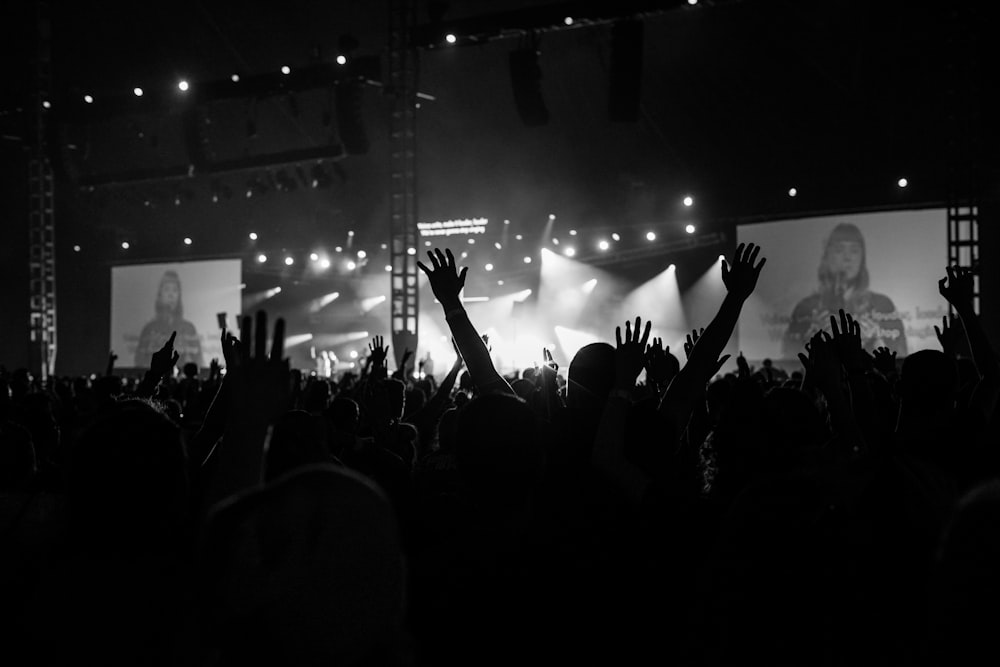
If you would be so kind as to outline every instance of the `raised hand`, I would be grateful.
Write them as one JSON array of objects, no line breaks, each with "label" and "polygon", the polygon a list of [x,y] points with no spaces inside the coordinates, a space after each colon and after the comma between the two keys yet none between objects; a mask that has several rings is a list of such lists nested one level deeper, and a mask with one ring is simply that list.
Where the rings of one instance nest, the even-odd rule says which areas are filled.
[{"label": "raised hand", "polygon": [[460,293],[464,287],[468,266],[458,272],[454,256],[449,248],[443,253],[436,247],[433,252],[427,251],[433,269],[430,269],[420,261],[416,262],[418,266],[427,276],[434,294],[446,311],[456,308],[461,306]]},{"label": "raised hand", "polygon": [[384,345],[384,336],[375,336],[369,344],[370,355],[369,362],[369,367],[372,369],[384,367],[388,353],[389,347]]},{"label": "raised hand", "polygon": [[766,258],[761,258],[759,263],[755,264],[761,247],[754,244],[740,244],[737,248],[731,265],[724,258],[722,265],[722,275],[723,281],[729,293],[745,301],[752,293],[757,283],[758,278],[763,267],[766,262]]},{"label": "raised hand", "polygon": [[283,356],[285,333],[285,321],[280,317],[275,322],[270,353],[267,348],[267,317],[265,312],[258,311],[255,323],[248,315],[241,320],[239,389],[234,393],[234,406],[244,418],[271,422],[287,409],[291,389],[289,363]]},{"label": "raised hand", "polygon": [[651,344],[647,345],[644,358],[644,365],[647,375],[647,379],[661,388],[665,388],[679,371],[680,365],[678,360],[669,350],[669,346],[664,347],[661,338],[653,338]]},{"label": "raised hand", "polygon": [[973,305],[974,283],[974,276],[972,268],[955,266],[953,267],[946,267],[947,277],[938,280],[939,292],[956,310],[971,310]]},{"label": "raised hand", "polygon": [[934,326],[935,333],[944,353],[950,357],[956,357],[959,345],[959,333],[956,326],[950,323],[947,315],[942,318],[942,324],[941,328]]},{"label": "raised hand", "polygon": [[841,362],[849,374],[863,373],[868,370],[870,360],[863,348],[860,329],[860,323],[853,319],[851,315],[840,308],[839,313],[839,327],[837,317],[831,315],[830,319],[833,336],[833,345]]},{"label": "raised hand", "polygon": [[231,373],[239,368],[241,359],[240,340],[227,330],[223,330],[221,336],[221,344],[227,373]]},{"label": "raised hand", "polygon": [[687,335],[683,348],[685,353],[686,359],[690,359],[693,350],[701,335],[704,334],[705,329],[701,328],[700,330],[692,330],[691,334]]},{"label": "raised hand", "polygon": [[616,327],[616,375],[615,388],[630,390],[634,388],[636,378],[643,368],[645,351],[651,328],[651,323],[647,321],[641,337],[639,331],[641,327],[641,317],[636,317],[634,331],[630,322],[626,321],[625,330],[625,337],[623,342],[621,327]]},{"label": "raised hand", "polygon": [[798,357],[807,373],[820,389],[839,387],[843,377],[843,366],[838,356],[831,336],[822,330],[814,335],[806,347],[808,355],[799,352]]},{"label": "raised hand", "polygon": [[176,336],[176,331],[174,331],[163,347],[152,355],[150,366],[150,374],[157,380],[161,379],[171,372],[179,358],[179,354],[173,348],[174,343]]},{"label": "raised hand", "polygon": [[874,366],[882,375],[888,377],[896,373],[896,359],[897,353],[886,347],[879,347],[875,349],[873,354]]},{"label": "raised hand", "polygon": [[105,376],[109,377],[113,375],[113,370],[115,361],[117,361],[118,357],[114,352],[115,351],[110,351],[106,367]]}]

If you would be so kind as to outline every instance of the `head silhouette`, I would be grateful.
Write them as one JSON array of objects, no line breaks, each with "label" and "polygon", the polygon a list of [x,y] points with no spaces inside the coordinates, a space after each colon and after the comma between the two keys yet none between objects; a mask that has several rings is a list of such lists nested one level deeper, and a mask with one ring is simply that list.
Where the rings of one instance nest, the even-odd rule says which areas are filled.
[{"label": "head silhouette", "polygon": [[570,407],[586,409],[601,409],[606,401],[614,383],[615,367],[615,348],[607,343],[599,342],[585,345],[574,356],[570,364],[568,372],[567,402]]}]

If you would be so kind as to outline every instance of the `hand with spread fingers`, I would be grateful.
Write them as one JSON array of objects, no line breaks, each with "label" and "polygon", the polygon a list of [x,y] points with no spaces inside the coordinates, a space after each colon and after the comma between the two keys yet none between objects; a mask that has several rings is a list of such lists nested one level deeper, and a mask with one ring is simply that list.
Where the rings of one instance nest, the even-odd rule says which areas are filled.
[{"label": "hand with spread fingers", "polygon": [[443,254],[440,249],[435,248],[433,252],[427,252],[432,268],[428,268],[423,262],[417,262],[418,267],[426,274],[431,286],[434,295],[442,305],[446,312],[455,308],[461,307],[460,293],[464,287],[468,267],[463,268],[459,273],[452,250],[446,248]]},{"label": "hand with spread fingers", "polygon": [[897,353],[886,347],[879,347],[874,350],[873,357],[875,369],[884,376],[888,377],[896,373],[897,369],[896,364]]},{"label": "hand with spread fingers", "polygon": [[275,322],[270,351],[267,344],[267,314],[260,310],[255,321],[249,316],[242,318],[238,389],[234,393],[236,411],[246,419],[265,420],[270,423],[287,409],[291,390],[289,361],[283,357],[285,333],[285,321],[280,317]]},{"label": "hand with spread fingers", "polygon": [[833,345],[845,369],[849,375],[861,374],[869,370],[870,359],[863,349],[860,323],[855,320],[850,313],[840,308],[839,313],[839,326],[837,316],[830,316]]},{"label": "hand with spread fingers", "polygon": [[686,335],[686,338],[683,347],[685,353],[686,359],[690,359],[692,352],[700,337],[705,331],[704,326],[699,330],[692,330],[691,334]]},{"label": "hand with spread fingers", "polygon": [[616,373],[615,388],[629,390],[634,388],[636,379],[643,368],[645,351],[651,328],[651,323],[647,321],[640,337],[641,317],[636,317],[634,330],[630,322],[626,321],[625,330],[625,337],[623,341],[621,327],[616,327],[616,348],[615,361]]},{"label": "hand with spread fingers", "polygon": [[758,264],[757,259],[761,247],[752,243],[747,244],[740,243],[737,249],[731,264],[723,258],[722,267],[722,279],[729,293],[745,301],[752,293],[755,288],[762,269],[766,262],[766,258],[761,258]]},{"label": "hand with spread fingers", "polygon": [[664,347],[661,338],[653,338],[651,344],[647,345],[644,360],[647,380],[655,384],[661,389],[665,388],[679,371],[680,366],[679,360],[670,352],[669,346]]},{"label": "hand with spread fingers", "polygon": [[974,296],[974,270],[968,267],[950,266],[946,268],[947,277],[938,280],[939,292],[958,312],[972,311]]}]

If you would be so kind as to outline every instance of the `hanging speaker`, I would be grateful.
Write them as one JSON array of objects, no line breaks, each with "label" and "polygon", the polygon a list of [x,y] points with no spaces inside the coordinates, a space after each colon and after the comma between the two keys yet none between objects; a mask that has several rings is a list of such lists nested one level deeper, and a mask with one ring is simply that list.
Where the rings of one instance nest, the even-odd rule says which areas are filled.
[{"label": "hanging speaker", "polygon": [[618,122],[634,122],[638,120],[641,88],[644,25],[640,20],[627,20],[615,23],[612,28],[612,49],[610,63],[609,96],[608,110],[610,120]]},{"label": "hanging speaker", "polygon": [[545,105],[541,90],[541,71],[538,61],[538,51],[533,48],[513,50],[509,55],[509,66],[514,99],[518,114],[525,126],[539,126],[546,125],[549,120],[549,113]]}]

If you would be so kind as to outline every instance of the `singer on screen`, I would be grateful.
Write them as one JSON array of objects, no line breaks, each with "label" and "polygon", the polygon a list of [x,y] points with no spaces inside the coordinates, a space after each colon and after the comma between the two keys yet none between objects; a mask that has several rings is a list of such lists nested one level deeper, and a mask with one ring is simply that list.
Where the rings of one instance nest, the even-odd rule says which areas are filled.
[{"label": "singer on screen", "polygon": [[178,332],[173,347],[179,355],[177,366],[182,368],[185,363],[194,363],[202,368],[202,355],[199,337],[193,324],[183,318],[183,309],[181,285],[177,271],[167,270],[160,281],[155,302],[155,318],[143,327],[135,354],[135,366],[140,368],[149,366],[152,354],[161,348],[173,332]]},{"label": "singer on screen", "polygon": [[907,353],[905,329],[892,301],[888,296],[870,290],[864,237],[854,224],[841,223],[835,226],[825,241],[818,272],[818,287],[815,292],[798,303],[793,311],[783,341],[782,353],[784,358],[794,359],[814,334],[821,329],[830,330],[830,315],[836,315],[841,308],[853,315],[860,324],[864,348],[870,352],[874,347],[885,346],[903,356]]}]

